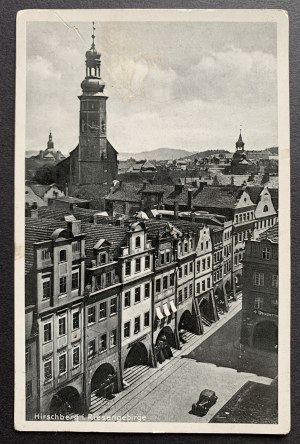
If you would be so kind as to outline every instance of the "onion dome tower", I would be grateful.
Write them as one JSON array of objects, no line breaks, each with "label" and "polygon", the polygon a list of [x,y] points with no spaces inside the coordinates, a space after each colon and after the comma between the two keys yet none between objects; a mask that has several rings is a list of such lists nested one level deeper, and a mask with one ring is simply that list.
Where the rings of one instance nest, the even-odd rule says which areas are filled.
[{"label": "onion dome tower", "polygon": [[78,164],[78,170],[75,175],[78,176],[77,183],[81,184],[96,183],[109,183],[111,179],[108,172],[108,163],[107,156],[108,144],[106,132],[106,101],[108,97],[104,93],[105,83],[101,78],[101,53],[96,49],[95,42],[95,28],[93,23],[92,43],[90,48],[86,53],[86,58],[85,62],[86,68],[86,78],[81,82],[82,95],[78,97],[80,101],[79,143]]}]

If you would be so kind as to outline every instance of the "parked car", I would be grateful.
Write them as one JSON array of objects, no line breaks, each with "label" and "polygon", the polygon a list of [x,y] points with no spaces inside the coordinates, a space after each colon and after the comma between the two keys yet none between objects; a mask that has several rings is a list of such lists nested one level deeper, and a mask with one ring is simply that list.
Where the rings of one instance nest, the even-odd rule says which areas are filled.
[{"label": "parked car", "polygon": [[218,398],[217,397],[214,391],[213,391],[209,389],[204,389],[200,394],[199,399],[197,402],[192,405],[192,413],[199,416],[203,416],[206,415],[211,406],[213,406],[216,402]]}]

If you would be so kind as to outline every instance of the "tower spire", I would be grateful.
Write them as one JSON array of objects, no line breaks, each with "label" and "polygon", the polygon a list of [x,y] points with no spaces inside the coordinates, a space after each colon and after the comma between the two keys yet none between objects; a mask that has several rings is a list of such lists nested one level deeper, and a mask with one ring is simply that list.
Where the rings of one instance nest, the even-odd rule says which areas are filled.
[{"label": "tower spire", "polygon": [[93,20],[92,25],[93,32],[91,38],[92,36],[92,42],[91,49],[95,49],[95,33],[94,33],[96,29],[94,25],[95,25],[95,23]]}]

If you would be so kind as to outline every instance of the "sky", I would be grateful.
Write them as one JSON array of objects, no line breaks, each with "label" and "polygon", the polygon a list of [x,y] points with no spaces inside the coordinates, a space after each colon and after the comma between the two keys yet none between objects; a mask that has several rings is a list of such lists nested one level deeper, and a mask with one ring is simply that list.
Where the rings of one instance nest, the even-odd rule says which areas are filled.
[{"label": "sky", "polygon": [[[278,145],[277,136],[277,55],[276,24],[271,23],[145,22],[95,22],[96,47],[101,53],[101,77],[106,82],[105,93],[110,97],[107,101],[107,132],[108,138],[117,151],[134,153],[164,147],[185,149],[191,151],[201,151],[212,148],[234,150],[241,126],[246,149],[260,149]],[[67,154],[78,144],[79,126],[79,105],[80,85],[85,76],[85,52],[91,45],[92,23],[29,22],[27,26],[26,103],[26,150],[45,150],[50,127],[56,148]]]}]

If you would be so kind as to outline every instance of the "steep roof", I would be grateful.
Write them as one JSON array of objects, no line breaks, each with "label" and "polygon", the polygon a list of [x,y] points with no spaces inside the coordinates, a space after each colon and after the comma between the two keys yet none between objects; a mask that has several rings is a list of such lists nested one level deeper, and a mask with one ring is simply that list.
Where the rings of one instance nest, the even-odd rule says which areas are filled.
[{"label": "steep roof", "polygon": [[252,186],[248,186],[246,189],[253,203],[257,204],[258,203],[260,199],[260,195],[264,188],[265,187],[254,185]]},{"label": "steep roof", "polygon": [[230,186],[205,186],[203,190],[198,193],[194,193],[193,200],[193,205],[196,206],[206,208],[213,208],[234,209],[238,201],[244,190],[240,187]]},{"label": "steep roof", "polygon": [[115,201],[115,200],[127,202],[135,202],[139,203],[141,199],[139,195],[137,194],[138,192],[141,188],[141,184],[137,183],[124,183],[122,182],[120,187],[115,190],[113,190],[108,193],[106,197],[107,200],[111,200]]},{"label": "steep roof", "polygon": [[70,215],[74,215],[76,219],[81,220],[87,222],[93,222],[93,216],[99,212],[98,210],[87,209],[76,207],[72,210],[58,209],[54,209],[47,207],[40,207],[38,211],[39,218],[42,218],[52,220],[64,221],[65,216]]}]

